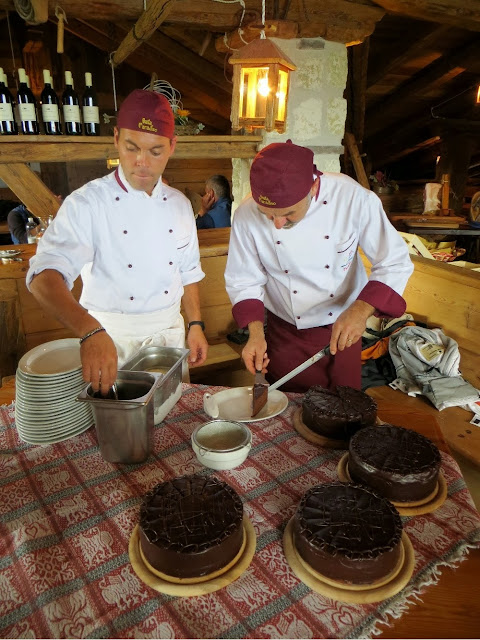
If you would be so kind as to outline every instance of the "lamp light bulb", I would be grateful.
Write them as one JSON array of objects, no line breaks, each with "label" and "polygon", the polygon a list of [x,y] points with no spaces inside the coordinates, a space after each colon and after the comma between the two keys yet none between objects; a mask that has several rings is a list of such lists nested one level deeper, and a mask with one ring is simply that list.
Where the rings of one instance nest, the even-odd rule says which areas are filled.
[{"label": "lamp light bulb", "polygon": [[267,97],[270,91],[270,87],[268,85],[268,76],[266,77],[260,78],[258,81],[257,87],[257,91],[261,96],[266,97]]}]

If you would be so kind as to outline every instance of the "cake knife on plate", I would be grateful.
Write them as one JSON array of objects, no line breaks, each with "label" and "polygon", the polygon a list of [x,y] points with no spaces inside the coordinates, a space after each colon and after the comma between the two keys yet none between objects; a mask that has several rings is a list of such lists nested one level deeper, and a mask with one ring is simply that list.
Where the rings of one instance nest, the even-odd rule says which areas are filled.
[{"label": "cake knife on plate", "polygon": [[269,385],[262,373],[257,371],[255,375],[255,382],[253,388],[252,418],[261,410],[268,400],[268,393],[279,388],[282,385],[321,359],[325,356],[330,354],[330,347],[328,344],[327,346],[315,354],[291,371],[274,383]]}]

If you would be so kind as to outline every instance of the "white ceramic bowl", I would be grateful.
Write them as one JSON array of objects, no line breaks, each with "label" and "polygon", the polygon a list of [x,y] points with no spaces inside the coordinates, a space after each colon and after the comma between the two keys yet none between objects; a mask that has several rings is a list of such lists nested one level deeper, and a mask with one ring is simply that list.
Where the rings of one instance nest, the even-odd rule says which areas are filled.
[{"label": "white ceramic bowl", "polygon": [[199,461],[205,466],[217,470],[233,469],[243,463],[247,457],[251,447],[252,435],[250,430],[244,424],[225,420],[213,420],[197,427],[194,431],[191,438],[193,448]]}]

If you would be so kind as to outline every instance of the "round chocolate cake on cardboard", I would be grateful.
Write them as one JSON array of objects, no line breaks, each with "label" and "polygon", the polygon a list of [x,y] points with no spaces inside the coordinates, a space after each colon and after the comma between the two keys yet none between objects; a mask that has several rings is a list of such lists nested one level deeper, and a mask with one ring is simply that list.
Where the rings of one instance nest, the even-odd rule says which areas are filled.
[{"label": "round chocolate cake on cardboard", "polygon": [[205,576],[225,568],[239,553],[242,547],[244,533],[243,524],[243,504],[235,490],[225,483],[213,477],[206,477],[196,474],[184,476],[159,484],[145,496],[140,512],[140,547],[145,559],[151,567],[163,574],[177,578],[192,578]]},{"label": "round chocolate cake on cardboard", "polygon": [[294,517],[293,532],[293,541],[297,552],[308,565],[320,574],[333,580],[350,584],[371,584],[384,578],[393,572],[402,560],[401,538],[402,534],[402,524],[399,514],[391,503],[368,488],[361,486],[336,482],[317,486],[306,492],[301,501]]},{"label": "round chocolate cake on cardboard", "polygon": [[441,458],[438,448],[426,437],[412,430],[387,424],[377,427],[371,427],[361,430],[352,437],[349,444],[348,471],[352,481],[368,485],[383,496],[396,503],[421,501],[434,493],[437,487]]},{"label": "round chocolate cake on cardboard", "polygon": [[326,389],[320,386],[314,386],[309,389],[302,402],[302,421],[308,429],[326,438],[338,440],[348,441],[353,434],[364,427],[369,426],[375,423],[377,414],[377,403],[362,391],[346,386],[337,386],[335,390]]}]

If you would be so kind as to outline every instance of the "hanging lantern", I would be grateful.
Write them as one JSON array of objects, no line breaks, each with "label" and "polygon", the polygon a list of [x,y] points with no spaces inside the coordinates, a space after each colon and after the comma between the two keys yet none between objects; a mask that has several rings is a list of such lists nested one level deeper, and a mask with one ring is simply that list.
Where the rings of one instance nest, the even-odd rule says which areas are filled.
[{"label": "hanging lantern", "polygon": [[290,71],[296,70],[296,66],[272,41],[266,38],[260,38],[253,41],[233,53],[229,61],[233,66],[233,86],[232,109],[231,117],[233,130],[244,128],[248,131],[258,128],[263,128],[269,132],[275,130],[281,133],[285,132]]}]

